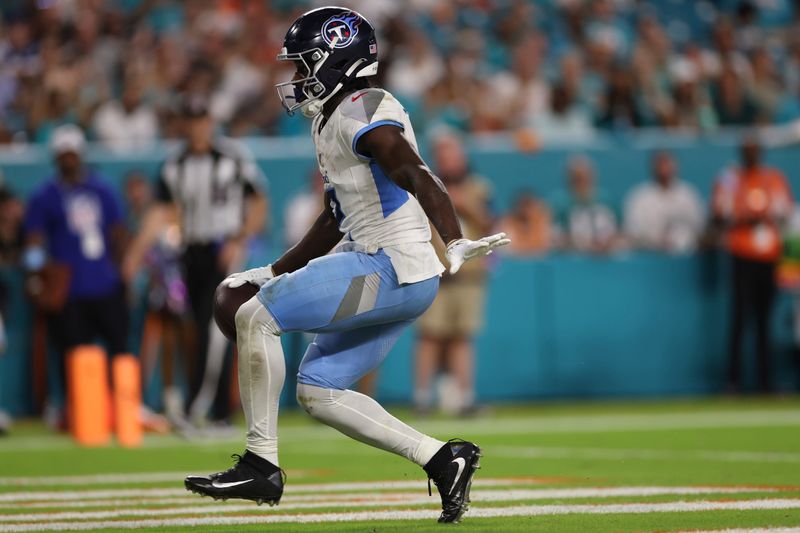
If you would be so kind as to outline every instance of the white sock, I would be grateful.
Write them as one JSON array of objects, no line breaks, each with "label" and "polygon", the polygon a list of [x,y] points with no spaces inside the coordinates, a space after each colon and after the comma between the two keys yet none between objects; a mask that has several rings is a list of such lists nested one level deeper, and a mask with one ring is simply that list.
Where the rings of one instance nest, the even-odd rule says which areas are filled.
[{"label": "white sock", "polygon": [[378,448],[398,454],[423,467],[445,443],[420,433],[391,415],[370,397],[351,390],[336,390],[298,383],[297,390],[297,398],[299,402],[310,415],[354,439]]},{"label": "white sock", "polygon": [[274,319],[257,297],[253,297],[241,306],[236,314],[237,342],[239,363],[238,370],[239,390],[247,427],[247,450],[265,459],[278,466],[278,450],[277,423],[279,407],[279,400],[285,377],[285,362],[279,335],[281,331]]}]

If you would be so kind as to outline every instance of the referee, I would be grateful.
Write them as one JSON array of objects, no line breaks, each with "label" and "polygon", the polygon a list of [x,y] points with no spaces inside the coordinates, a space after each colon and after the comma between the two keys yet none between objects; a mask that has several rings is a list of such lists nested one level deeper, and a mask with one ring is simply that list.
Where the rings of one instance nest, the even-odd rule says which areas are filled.
[{"label": "referee", "polygon": [[182,112],[185,131],[185,144],[163,164],[157,186],[157,203],[149,212],[136,239],[130,249],[123,266],[125,277],[131,279],[137,271],[145,254],[169,224],[180,223],[184,246],[183,265],[190,306],[197,332],[197,356],[189,381],[189,417],[194,424],[203,424],[208,417],[212,422],[227,423],[230,413],[231,351],[228,343],[213,322],[213,297],[216,286],[231,272],[241,270],[245,260],[245,251],[248,239],[260,232],[264,225],[267,207],[267,200],[260,185],[266,181],[253,160],[233,141],[213,136],[214,125],[205,100],[194,96],[183,103]]}]

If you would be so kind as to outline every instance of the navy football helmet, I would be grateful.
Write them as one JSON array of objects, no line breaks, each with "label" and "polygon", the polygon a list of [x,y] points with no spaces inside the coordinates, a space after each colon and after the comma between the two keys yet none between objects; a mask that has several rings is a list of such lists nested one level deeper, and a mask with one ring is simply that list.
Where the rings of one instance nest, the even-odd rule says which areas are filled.
[{"label": "navy football helmet", "polygon": [[289,115],[293,115],[298,108],[303,115],[310,118],[319,114],[327,101],[357,78],[372,76],[378,73],[377,46],[374,28],[369,21],[357,12],[341,7],[323,7],[305,13],[294,22],[286,34],[283,48],[277,57],[278,61],[294,61],[297,70],[293,80],[275,85],[280,98]]}]

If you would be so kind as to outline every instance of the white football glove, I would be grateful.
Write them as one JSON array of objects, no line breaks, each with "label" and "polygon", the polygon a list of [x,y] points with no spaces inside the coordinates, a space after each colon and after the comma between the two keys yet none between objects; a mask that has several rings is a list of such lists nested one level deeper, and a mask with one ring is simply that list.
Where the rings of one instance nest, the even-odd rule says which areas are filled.
[{"label": "white football glove", "polygon": [[477,257],[485,256],[491,254],[494,248],[509,244],[511,240],[507,238],[506,233],[499,233],[473,241],[468,239],[458,239],[450,242],[447,247],[445,255],[450,265],[449,274],[455,274],[460,268],[465,261]]},{"label": "white football glove", "polygon": [[250,283],[259,287],[263,286],[266,282],[275,277],[271,264],[266,266],[252,269],[242,272],[232,274],[223,280],[222,284],[230,288],[237,288],[244,285],[246,283]]}]

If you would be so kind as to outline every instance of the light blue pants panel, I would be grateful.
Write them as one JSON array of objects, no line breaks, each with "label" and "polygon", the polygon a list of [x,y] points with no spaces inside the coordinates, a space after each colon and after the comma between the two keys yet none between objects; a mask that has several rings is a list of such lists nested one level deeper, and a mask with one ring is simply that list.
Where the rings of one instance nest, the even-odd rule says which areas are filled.
[{"label": "light blue pants panel", "polygon": [[408,320],[358,328],[353,330],[318,334],[307,349],[298,371],[298,382],[323,387],[343,390],[348,388],[362,377],[381,364],[402,333],[414,320]]},{"label": "light blue pants panel", "polygon": [[382,252],[371,254],[356,252],[342,252],[316,259],[298,271],[277,277],[263,286],[258,296],[283,331],[305,331],[319,334],[308,348],[301,364],[297,380],[303,383],[329,388],[344,389],[381,363],[404,329],[427,309],[435,297],[439,281],[437,277],[413,284],[400,285],[389,257]]}]

